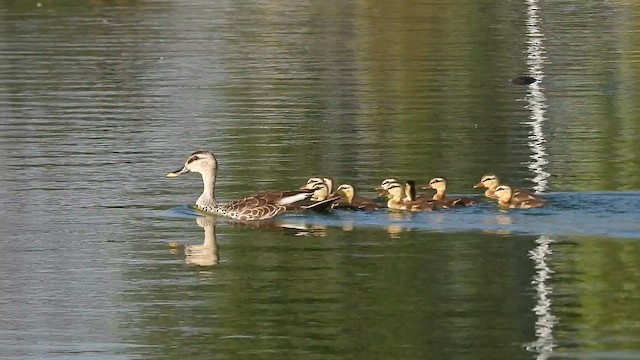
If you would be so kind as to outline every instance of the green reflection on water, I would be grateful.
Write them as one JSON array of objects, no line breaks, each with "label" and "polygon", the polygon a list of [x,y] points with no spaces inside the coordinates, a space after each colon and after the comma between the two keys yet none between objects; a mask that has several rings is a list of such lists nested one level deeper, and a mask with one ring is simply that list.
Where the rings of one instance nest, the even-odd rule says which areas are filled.
[{"label": "green reflection on water", "polygon": [[152,271],[133,271],[129,276],[139,279],[141,285],[129,293],[126,300],[141,307],[141,311],[130,318],[125,331],[133,334],[126,341],[155,346],[148,352],[172,358],[191,354],[255,354],[274,358],[286,355],[310,358],[354,356],[395,358],[492,357],[522,357],[525,353],[524,344],[532,338],[531,316],[532,298],[527,289],[531,274],[527,251],[533,241],[530,237],[514,238],[489,234],[435,234],[412,232],[395,233],[391,239],[386,231],[354,229],[350,231],[329,229],[314,236],[292,236],[281,231],[218,227],[218,235],[221,263],[213,267],[164,266]]}]

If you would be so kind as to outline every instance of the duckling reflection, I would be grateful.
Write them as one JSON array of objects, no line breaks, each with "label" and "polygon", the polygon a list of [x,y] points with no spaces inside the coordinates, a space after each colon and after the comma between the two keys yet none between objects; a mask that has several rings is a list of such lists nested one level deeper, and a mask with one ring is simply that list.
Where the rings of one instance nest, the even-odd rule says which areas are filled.
[{"label": "duckling reflection", "polygon": [[198,245],[186,245],[184,250],[186,263],[202,266],[211,266],[219,264],[219,254],[216,239],[216,218],[208,216],[206,217],[199,217],[195,219],[198,225],[204,229],[204,240],[202,244]]}]

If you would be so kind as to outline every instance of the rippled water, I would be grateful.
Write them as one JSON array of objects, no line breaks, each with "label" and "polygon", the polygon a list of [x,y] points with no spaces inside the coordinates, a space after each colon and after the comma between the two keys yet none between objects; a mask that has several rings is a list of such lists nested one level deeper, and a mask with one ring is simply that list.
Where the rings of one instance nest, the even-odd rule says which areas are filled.
[{"label": "rippled water", "polygon": [[[640,358],[639,296],[640,248],[640,173],[638,67],[639,7],[630,1],[489,2],[287,1],[214,2],[198,1],[0,1],[0,319],[0,358],[274,358],[515,359],[519,358]],[[172,180],[163,178],[197,148],[212,149],[219,157],[218,198],[228,200],[262,190],[298,188],[311,176],[327,176],[356,185],[366,197],[381,180],[392,176],[424,183],[434,176],[447,176],[452,194],[480,195],[471,188],[485,172],[495,172],[514,185],[543,192],[549,206],[528,211],[500,211],[490,201],[469,209],[418,214],[332,212],[288,214],[258,228],[200,216],[189,207],[202,189],[195,174]],[[511,77],[531,75],[539,81],[526,87],[510,83]]]}]

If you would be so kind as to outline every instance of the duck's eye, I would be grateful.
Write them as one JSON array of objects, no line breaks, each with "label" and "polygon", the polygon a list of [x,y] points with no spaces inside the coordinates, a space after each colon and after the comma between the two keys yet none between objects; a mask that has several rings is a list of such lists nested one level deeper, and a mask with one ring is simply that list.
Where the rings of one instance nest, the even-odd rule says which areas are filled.
[{"label": "duck's eye", "polygon": [[187,163],[190,163],[199,159],[198,157],[193,157],[189,159],[188,159]]},{"label": "duck's eye", "polygon": [[482,182],[491,181],[491,180],[495,180],[495,178],[493,177],[489,178],[485,178]]}]

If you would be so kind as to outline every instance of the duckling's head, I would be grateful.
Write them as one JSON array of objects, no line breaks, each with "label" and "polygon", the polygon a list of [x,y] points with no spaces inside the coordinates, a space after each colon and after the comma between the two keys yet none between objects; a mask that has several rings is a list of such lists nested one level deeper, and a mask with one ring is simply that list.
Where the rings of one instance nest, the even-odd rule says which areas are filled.
[{"label": "duckling's head", "polygon": [[168,173],[166,176],[169,177],[175,177],[191,172],[195,172],[203,174],[207,174],[214,173],[218,169],[217,160],[212,152],[207,150],[199,150],[192,153],[187,159],[182,168],[176,171]]},{"label": "duckling's head", "polygon": [[352,202],[355,195],[355,190],[353,186],[349,184],[342,184],[336,189],[336,193],[337,193],[342,196],[350,203]]},{"label": "duckling's head", "polygon": [[399,180],[395,178],[388,178],[383,180],[380,186],[374,188],[374,190],[377,190],[379,196],[382,196],[387,194],[387,188],[392,184],[398,183],[401,184]]},{"label": "duckling's head", "polygon": [[440,192],[446,190],[446,179],[445,179],[441,177],[437,177],[430,180],[428,185],[423,187],[423,189],[433,189]]},{"label": "duckling's head", "polygon": [[397,181],[398,182],[391,182],[387,184],[386,185],[386,189],[385,189],[388,195],[388,197],[392,198],[399,199],[403,198],[405,194],[405,190],[403,185],[401,182]]},{"label": "duckling's head", "polygon": [[310,189],[310,190],[314,190],[313,195],[310,200],[317,201],[321,201],[327,199],[329,195],[328,186],[323,182],[321,183],[317,183],[313,185]]},{"label": "duckling's head", "polygon": [[499,201],[505,202],[509,202],[511,200],[512,194],[512,188],[509,186],[505,185],[501,185],[496,188],[495,193],[495,194]]},{"label": "duckling's head", "polygon": [[474,188],[480,188],[485,187],[489,189],[496,189],[499,185],[499,178],[494,174],[487,174],[482,177],[480,182],[475,185]]},{"label": "duckling's head", "polygon": [[317,184],[320,184],[325,183],[324,179],[319,177],[313,177],[309,178],[305,185],[299,189],[305,189],[310,190],[314,188]]}]

